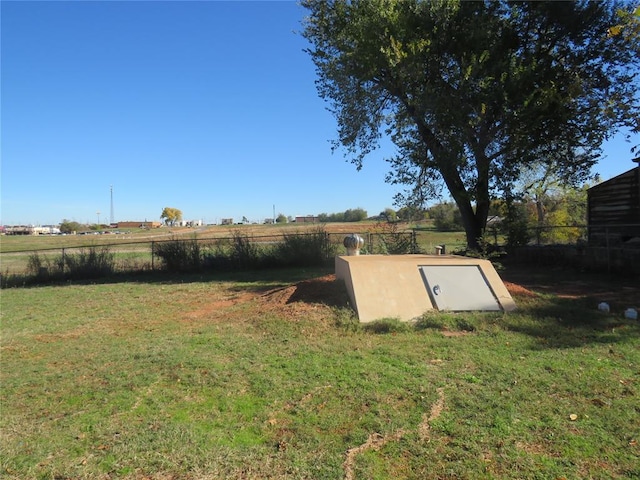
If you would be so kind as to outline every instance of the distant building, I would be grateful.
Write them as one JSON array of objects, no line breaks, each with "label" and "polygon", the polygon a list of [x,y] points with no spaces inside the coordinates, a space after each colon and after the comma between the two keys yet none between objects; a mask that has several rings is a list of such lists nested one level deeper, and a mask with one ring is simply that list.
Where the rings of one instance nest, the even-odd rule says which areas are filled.
[{"label": "distant building", "polygon": [[128,221],[124,222],[117,222],[117,229],[130,228],[159,228],[163,225],[161,222],[137,221]]},{"label": "distant building", "polygon": [[203,225],[203,221],[201,220],[181,220],[178,224],[178,226],[183,227],[199,227]]},{"label": "distant building", "polygon": [[221,224],[224,225],[233,225],[233,218],[224,218],[221,220]]},{"label": "distant building", "polygon": [[308,215],[306,216],[296,216],[295,218],[295,222],[298,223],[317,223],[318,221],[318,217],[313,215]]},{"label": "distant building", "polygon": [[21,225],[19,226],[10,226],[4,227],[4,233],[8,235],[55,235],[61,233],[59,227],[49,226],[32,226],[34,225],[26,226]]}]

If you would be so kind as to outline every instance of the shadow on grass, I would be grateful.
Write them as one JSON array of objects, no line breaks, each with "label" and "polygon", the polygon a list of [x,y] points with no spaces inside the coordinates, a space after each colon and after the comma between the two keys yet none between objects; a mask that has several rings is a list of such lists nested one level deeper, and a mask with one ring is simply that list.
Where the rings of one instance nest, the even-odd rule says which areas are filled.
[{"label": "shadow on grass", "polygon": [[542,349],[549,348],[577,348],[593,343],[608,344],[640,339],[640,322],[632,320],[625,319],[623,311],[602,312],[597,309],[597,302],[593,297],[565,298],[546,296],[545,298],[530,302],[522,302],[519,310],[504,316],[502,327],[508,330],[524,334],[537,339],[536,348]]},{"label": "shadow on grass", "polygon": [[[612,313],[604,313],[597,310],[598,303],[604,298],[610,298],[613,291],[623,292],[631,287],[623,281],[616,286],[584,274],[570,272],[558,277],[548,270],[536,270],[529,275],[523,270],[507,276],[537,292],[546,292],[515,299],[519,309],[508,314],[432,313],[414,326],[416,330],[425,329],[458,332],[480,332],[484,329],[498,328],[527,335],[535,340],[534,348],[578,348],[591,343],[607,344],[640,340],[640,321],[625,320],[623,312],[626,307],[636,306],[612,302]],[[232,291],[257,293],[261,294],[280,289],[285,303],[325,304],[334,307],[348,307],[349,301],[344,284],[329,277],[333,272],[333,265],[323,267],[265,269],[227,272],[175,273],[163,271],[150,271],[135,273],[116,273],[108,277],[86,281],[76,280],[61,281],[30,285],[18,285],[17,288],[40,288],[46,286],[87,285],[128,283],[177,285],[190,283],[225,282],[237,284],[229,287]],[[365,328],[358,324],[363,330],[373,333],[393,333],[398,331],[396,323],[387,321]],[[593,287],[593,296],[575,296],[585,289]]]},{"label": "shadow on grass", "polygon": [[[52,279],[48,281],[31,282],[27,280],[23,282],[16,282],[2,288],[39,288],[51,286],[67,286],[130,283],[165,284],[183,284],[207,282],[228,282],[244,284],[261,283],[261,286],[256,286],[255,291],[264,290],[264,283],[274,288],[289,285],[296,282],[326,275],[333,272],[333,266],[330,267],[288,268],[215,272],[179,273],[160,270],[152,271],[116,273],[106,277],[85,280],[75,279]],[[238,290],[252,291],[253,287],[246,285],[237,286]]]}]

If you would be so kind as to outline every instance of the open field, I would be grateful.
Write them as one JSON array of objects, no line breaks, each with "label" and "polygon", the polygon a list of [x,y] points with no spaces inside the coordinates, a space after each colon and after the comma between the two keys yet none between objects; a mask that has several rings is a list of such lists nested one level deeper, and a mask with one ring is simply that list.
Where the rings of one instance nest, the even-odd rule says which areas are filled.
[{"label": "open field", "polygon": [[[280,235],[284,232],[290,233],[310,231],[321,226],[329,234],[342,234],[376,232],[381,231],[381,224],[374,222],[357,222],[355,223],[302,224],[295,223],[270,225],[249,225],[211,226],[196,228],[164,228],[149,230],[130,230],[123,234],[95,235],[80,235],[2,236],[0,243],[0,253],[27,252],[37,250],[56,249],[100,245],[118,245],[124,243],[148,243],[177,236],[204,238],[229,238],[236,232],[240,232],[249,236]],[[416,226],[418,235],[431,240],[433,244],[447,243],[456,247],[464,244],[464,232],[436,232],[429,221]],[[411,224],[399,224],[398,231],[409,231],[417,225]]]},{"label": "open field", "polygon": [[[355,223],[308,224],[254,225],[212,226],[197,228],[165,228],[149,230],[131,230],[124,234],[93,235],[37,236],[0,236],[0,274],[21,274],[26,271],[29,255],[36,251],[51,259],[58,257],[64,249],[68,252],[78,251],[78,249],[108,245],[117,256],[118,263],[134,262],[151,265],[151,243],[176,238],[196,238],[203,241],[211,239],[230,238],[237,232],[260,241],[268,241],[270,236],[276,239],[287,233],[303,233],[312,231],[321,226],[335,242],[340,243],[344,235],[355,233],[363,235],[383,232],[384,227],[374,222],[359,222]],[[465,246],[464,232],[438,232],[428,223],[423,223],[416,230],[416,238],[418,245],[424,252],[433,253],[437,245],[446,244],[449,251]],[[399,232],[409,232],[415,225],[401,224],[397,227]]]},{"label": "open field", "polygon": [[[623,319],[622,310],[640,297],[639,287],[605,276],[576,275],[566,271],[522,271],[511,267],[502,273],[520,308],[511,314],[428,314],[412,327],[388,320],[362,328],[353,318],[342,286],[325,270],[296,270],[226,275],[140,276],[121,282],[6,289],[2,291],[0,477],[12,479],[303,479],[483,479],[498,478],[529,479],[640,478],[640,323]],[[594,308],[602,300],[612,301],[609,315]]]}]

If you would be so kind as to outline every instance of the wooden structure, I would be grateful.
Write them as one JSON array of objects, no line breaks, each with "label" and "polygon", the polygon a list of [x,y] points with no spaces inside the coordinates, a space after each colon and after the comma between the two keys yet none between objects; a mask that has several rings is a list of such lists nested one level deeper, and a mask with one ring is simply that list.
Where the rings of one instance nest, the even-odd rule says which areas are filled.
[{"label": "wooden structure", "polygon": [[587,217],[589,232],[589,245],[605,245],[610,246],[624,244],[631,240],[640,239],[640,164],[639,166],[593,187],[588,190],[588,208]]}]

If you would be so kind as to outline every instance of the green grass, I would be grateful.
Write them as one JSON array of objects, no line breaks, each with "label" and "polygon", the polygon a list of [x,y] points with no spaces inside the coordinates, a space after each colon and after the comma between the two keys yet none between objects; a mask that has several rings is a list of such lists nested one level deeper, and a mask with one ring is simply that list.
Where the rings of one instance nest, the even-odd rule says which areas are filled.
[{"label": "green grass", "polygon": [[531,479],[638,478],[640,471],[640,325],[595,311],[585,301],[543,296],[516,299],[520,309],[510,314],[428,314],[411,327],[388,319],[366,328],[357,324],[348,309],[316,304],[278,304],[265,293],[326,272],[293,270],[268,273],[219,276],[146,276],[119,283],[76,284],[2,290],[0,477],[12,479],[93,478],[157,479],[250,478],[345,478],[347,451],[362,445],[376,433],[382,440],[377,448],[363,449],[353,457],[352,478],[381,479],[504,478]]},{"label": "green grass", "polygon": [[436,246],[446,245],[446,254],[458,250],[463,250],[466,246],[466,237],[464,232],[438,232],[432,227],[429,228],[424,228],[416,230],[416,241],[420,250],[421,251],[427,254],[434,254]]}]

